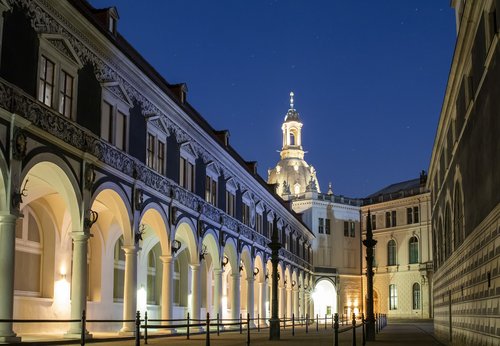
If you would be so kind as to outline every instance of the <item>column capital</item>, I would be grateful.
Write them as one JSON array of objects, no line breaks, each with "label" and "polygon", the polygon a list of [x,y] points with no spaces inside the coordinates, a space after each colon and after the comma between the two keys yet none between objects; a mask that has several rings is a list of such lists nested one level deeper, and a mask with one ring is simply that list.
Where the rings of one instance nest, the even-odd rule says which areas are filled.
[{"label": "column capital", "polygon": [[253,276],[251,277],[247,277],[247,282],[251,283],[255,282],[255,278]]},{"label": "column capital", "polygon": [[217,275],[223,275],[221,274],[225,271],[221,268],[217,268],[213,269],[214,274]]},{"label": "column capital", "polygon": [[233,273],[229,275],[234,279],[239,278],[237,279],[241,278],[241,274],[237,273],[236,275],[236,273]]},{"label": "column capital", "polygon": [[128,255],[132,254],[133,255],[138,253],[139,249],[136,245],[124,245],[126,246],[122,246],[122,248],[124,251],[126,255]]},{"label": "column capital", "polygon": [[79,231],[74,231],[72,232],[71,233],[71,237],[74,242],[86,242],[90,237],[91,236],[90,233]]},{"label": "column capital", "polygon": [[173,262],[174,257],[170,255],[162,255],[158,257],[162,263],[170,264],[169,263]]},{"label": "column capital", "polygon": [[192,264],[189,264],[189,267],[192,269],[190,270],[196,271],[194,270],[199,270],[200,264],[201,263],[196,263]]},{"label": "column capital", "polygon": [[0,223],[15,223],[18,217],[18,216],[13,214],[7,213],[0,213]]}]

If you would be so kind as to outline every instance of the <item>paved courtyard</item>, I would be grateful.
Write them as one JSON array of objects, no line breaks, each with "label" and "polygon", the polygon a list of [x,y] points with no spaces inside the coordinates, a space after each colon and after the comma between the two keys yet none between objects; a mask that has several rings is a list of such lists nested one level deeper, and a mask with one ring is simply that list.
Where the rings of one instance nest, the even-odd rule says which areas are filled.
[{"label": "paved courtyard", "polygon": [[[432,322],[412,321],[407,321],[396,323],[391,323],[376,336],[376,341],[366,343],[369,345],[399,345],[412,346],[423,345],[427,346],[442,345],[434,338]],[[314,325],[306,335],[304,326],[295,329],[295,336],[292,336],[291,327],[281,331],[281,340],[277,342],[269,342],[269,329],[262,329],[259,333],[256,329],[251,331],[250,344],[257,345],[274,345],[278,344],[295,345],[333,345],[333,331],[330,326],[326,331],[322,325],[317,332]],[[189,341],[185,336],[160,336],[151,332],[151,336],[148,340],[148,345],[170,345],[197,346],[206,345],[206,334],[192,335]],[[245,330],[242,335],[238,331],[222,333],[218,337],[214,332],[210,336],[210,344],[217,346],[247,345],[247,335]],[[61,345],[80,344],[76,339],[73,343],[67,340],[46,338],[42,340],[38,337],[28,336],[24,337],[27,345]],[[133,339],[125,339],[106,341],[111,335],[97,334],[94,340],[87,343],[105,346],[125,345],[132,346],[136,343]],[[351,330],[339,334],[339,345],[352,345],[353,334]],[[356,345],[362,345],[361,327],[356,329]],[[141,345],[145,344],[142,338]]]}]

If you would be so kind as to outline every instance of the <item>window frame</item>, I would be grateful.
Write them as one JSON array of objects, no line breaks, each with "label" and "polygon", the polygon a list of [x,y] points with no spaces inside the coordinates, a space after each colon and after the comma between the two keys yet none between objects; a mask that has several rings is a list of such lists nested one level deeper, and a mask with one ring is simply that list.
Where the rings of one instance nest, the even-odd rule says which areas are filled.
[{"label": "window frame", "polygon": [[390,284],[389,287],[389,310],[397,310],[398,300],[397,292],[397,288],[395,284]]},{"label": "window frame", "polygon": [[[107,142],[112,145],[125,152],[128,152],[129,144],[130,109],[133,105],[121,99],[114,93],[110,91],[107,87],[112,86],[116,86],[120,87],[118,83],[114,82],[111,82],[102,84],[101,109],[101,138],[104,130],[103,125],[103,107],[105,103],[111,107],[110,119],[107,130],[111,137]],[[119,113],[123,114],[124,118],[123,139],[123,148],[117,145],[117,121]]]},{"label": "window frame", "polygon": [[412,309],[415,310],[420,310],[421,304],[421,288],[419,283],[415,282],[412,286]]},{"label": "window frame", "polygon": [[419,240],[416,236],[412,236],[409,240],[408,243],[409,249],[408,247],[409,254],[408,263],[410,264],[414,264],[419,263]]},{"label": "window frame", "polygon": [[324,234],[324,218],[320,217],[318,217],[318,234]]},{"label": "window frame", "polygon": [[397,245],[395,240],[394,239],[390,239],[387,244],[387,265],[389,266],[393,266],[397,265]]},{"label": "window frame", "polygon": [[196,176],[196,157],[189,143],[186,143],[180,147],[179,168],[179,185],[191,192],[195,192]]}]

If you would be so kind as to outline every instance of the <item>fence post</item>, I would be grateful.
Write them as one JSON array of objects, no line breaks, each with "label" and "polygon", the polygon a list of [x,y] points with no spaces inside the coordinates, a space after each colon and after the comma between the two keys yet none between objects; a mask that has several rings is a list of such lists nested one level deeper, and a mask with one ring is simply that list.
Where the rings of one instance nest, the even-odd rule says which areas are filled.
[{"label": "fence post", "polygon": [[207,312],[206,323],[206,346],[210,346],[210,317],[209,312]]},{"label": "fence post", "polygon": [[85,309],[82,310],[81,323],[81,346],[84,346],[85,344],[85,340],[86,322],[86,313]]},{"label": "fence post", "polygon": [[332,314],[332,329],[334,326],[334,314]]},{"label": "fence post", "polygon": [[316,331],[319,331],[319,316],[317,313],[316,318]]},{"label": "fence post", "polygon": [[250,345],[250,316],[248,312],[247,313],[247,345]]},{"label": "fence post", "polygon": [[362,322],[362,345],[365,346],[366,342],[365,331],[365,323],[364,314],[363,312],[361,316]]},{"label": "fence post", "polygon": [[145,344],[148,344],[148,336],[147,327],[148,329],[147,324],[148,318],[147,311],[145,311],[144,326],[144,338]]},{"label": "fence post", "polygon": [[339,322],[338,324],[339,318],[338,313],[335,313],[334,316],[334,326],[333,324],[334,332],[334,346],[338,346],[338,338]]},{"label": "fence post", "polygon": [[219,313],[217,313],[217,336],[221,335],[220,334],[220,330],[219,328],[220,322]]},{"label": "fence post", "polygon": [[187,339],[191,338],[190,337],[190,314],[188,311],[187,316]]},{"label": "fence post", "polygon": [[324,325],[325,323],[325,331],[327,328],[327,314],[325,314],[325,320],[324,318],[325,322]]},{"label": "fence post", "polygon": [[258,314],[257,317],[257,327],[259,333],[260,331],[260,314]]},{"label": "fence post", "polygon": [[308,332],[308,315],[307,313],[305,319],[306,325],[306,335]]},{"label": "fence post", "polygon": [[352,323],[353,333],[352,346],[356,346],[356,317],[354,312],[352,315]]},{"label": "fence post", "polygon": [[240,313],[239,323],[240,329],[240,334],[242,334],[242,314]]},{"label": "fence post", "polygon": [[136,327],[135,334],[135,344],[136,346],[140,346],[140,311],[137,311],[136,314],[136,319],[135,323]]}]

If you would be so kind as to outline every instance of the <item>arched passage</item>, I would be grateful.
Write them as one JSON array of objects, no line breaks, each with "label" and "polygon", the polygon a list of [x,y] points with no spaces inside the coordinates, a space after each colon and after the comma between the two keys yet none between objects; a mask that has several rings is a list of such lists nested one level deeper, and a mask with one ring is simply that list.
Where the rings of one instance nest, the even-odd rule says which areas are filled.
[{"label": "arched passage", "polygon": [[334,284],[328,279],[321,279],[317,282],[312,294],[312,298],[314,302],[314,315],[318,314],[320,316],[330,316],[335,313],[337,313],[337,293]]}]

